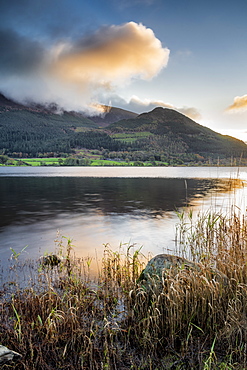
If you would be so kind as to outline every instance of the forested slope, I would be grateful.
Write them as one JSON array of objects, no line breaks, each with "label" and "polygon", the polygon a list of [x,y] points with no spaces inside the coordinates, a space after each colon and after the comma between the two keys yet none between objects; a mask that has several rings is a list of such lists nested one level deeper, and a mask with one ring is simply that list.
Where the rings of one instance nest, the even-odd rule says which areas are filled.
[{"label": "forested slope", "polygon": [[[195,122],[177,111],[170,109],[159,107],[148,113],[141,114],[133,119],[122,120],[113,124],[108,127],[113,133],[148,132],[153,135],[152,138],[156,143],[156,147],[172,145],[180,152],[195,153],[202,155],[212,155],[237,156],[242,155],[246,156],[247,152],[247,145],[242,141],[226,135],[222,135],[214,131]],[[145,140],[148,146],[151,140],[149,139],[142,140],[145,146]]]},{"label": "forested slope", "polygon": [[[103,158],[132,161],[151,162],[159,161],[164,163],[173,164],[191,163],[207,161],[211,158],[225,158],[236,157],[247,158],[247,145],[243,142],[229,136],[224,136],[197,123],[177,111],[159,107],[150,112],[137,115],[135,113],[116,108],[108,109],[108,113],[100,117],[88,117],[82,113],[59,111],[56,105],[45,107],[38,105],[25,106],[12,101],[0,94],[0,153],[15,157],[61,156],[75,154],[82,149],[99,150]],[[115,120],[119,121],[110,124],[106,123]],[[120,116],[125,119],[118,120]]]}]

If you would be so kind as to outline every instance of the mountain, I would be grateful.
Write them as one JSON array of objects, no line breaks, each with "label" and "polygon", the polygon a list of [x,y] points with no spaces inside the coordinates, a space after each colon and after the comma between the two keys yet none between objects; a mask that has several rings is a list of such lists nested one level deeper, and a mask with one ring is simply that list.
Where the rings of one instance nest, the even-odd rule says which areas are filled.
[{"label": "mountain", "polygon": [[8,154],[19,153],[25,153],[31,156],[35,156],[39,153],[52,152],[63,152],[67,153],[71,151],[71,145],[70,140],[75,136],[77,132],[84,131],[90,129],[97,129],[98,125],[86,117],[82,115],[71,112],[63,112],[60,114],[55,113],[55,107],[44,107],[36,105],[25,106],[14,102],[0,94],[0,152]]},{"label": "mountain", "polygon": [[77,147],[86,147],[91,149],[105,147],[115,150],[123,147],[123,144],[112,139],[105,133],[100,131],[99,127],[122,118],[132,118],[137,114],[116,108],[107,108],[108,112],[104,116],[94,117],[87,116],[83,113],[62,111],[55,103],[47,106],[31,103],[27,105],[20,104],[11,100],[0,94],[0,154],[5,153],[11,155],[26,155],[35,157],[42,153],[56,152],[56,154],[63,153],[71,153]]},{"label": "mountain", "polygon": [[51,104],[47,106],[31,103],[27,105],[20,104],[11,100],[0,94],[0,111],[1,115],[0,124],[2,125],[5,121],[10,123],[17,124],[20,119],[22,126],[24,130],[27,123],[28,126],[28,122],[32,122],[34,126],[39,123],[43,120],[49,122],[51,126],[55,123],[59,127],[59,123],[66,126],[67,128],[76,129],[76,127],[91,127],[98,128],[98,125],[91,121],[86,115],[75,112],[68,112],[60,110],[56,104]]},{"label": "mountain", "polygon": [[171,109],[158,107],[150,112],[139,114],[113,107],[106,107],[106,112],[102,115],[90,117],[82,113],[61,111],[56,104],[45,106],[35,104],[23,105],[13,101],[0,94],[0,154],[5,154],[13,156],[23,156],[36,157],[40,155],[50,155],[61,156],[71,154],[82,148],[93,150],[97,149],[104,158],[142,162],[148,161],[153,162],[158,161],[170,164],[194,163],[199,161],[206,162],[211,158],[216,158],[247,157],[247,145],[242,141],[216,132],[195,122],[177,111]]},{"label": "mountain", "polygon": [[226,135],[222,135],[208,128],[201,125],[184,115],[172,109],[166,108],[158,107],[150,112],[141,114],[133,119],[122,120],[108,126],[108,130],[115,133],[124,133],[145,132],[160,138],[165,138],[173,142],[179,142],[187,152],[196,153],[203,155],[208,154],[221,154],[226,156],[246,154],[247,152],[247,145],[242,141]]},{"label": "mountain", "polygon": [[136,118],[139,114],[129,111],[119,108],[114,107],[104,106],[105,110],[105,113],[101,115],[95,116],[90,116],[90,119],[102,127],[105,127],[112,123],[114,123],[123,119],[131,119]]},{"label": "mountain", "polygon": [[20,108],[24,107],[22,105],[15,102],[5,97],[4,95],[0,93],[0,107],[11,108]]}]

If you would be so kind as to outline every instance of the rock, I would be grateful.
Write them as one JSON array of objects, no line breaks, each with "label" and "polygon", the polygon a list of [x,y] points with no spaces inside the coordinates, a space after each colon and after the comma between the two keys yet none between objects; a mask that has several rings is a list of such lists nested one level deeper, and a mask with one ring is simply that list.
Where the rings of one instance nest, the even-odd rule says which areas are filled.
[{"label": "rock", "polygon": [[52,255],[42,256],[41,259],[43,268],[44,267],[46,266],[47,267],[53,267],[58,266],[61,262],[61,257],[60,259],[57,255],[53,254]]},{"label": "rock", "polygon": [[[163,280],[165,279],[167,270],[173,269],[174,274],[176,274],[183,269],[189,270],[193,270],[196,272],[203,272],[204,268],[201,264],[185,259],[185,258],[167,254],[161,254],[156,256],[149,261],[139,277],[138,282],[142,283],[146,288],[155,283],[161,285]],[[213,280],[213,279],[224,286],[228,286],[228,280],[227,276],[218,270],[211,268],[205,269],[206,276],[208,280]]]},{"label": "rock", "polygon": [[16,361],[20,359],[23,356],[18,353],[14,351],[13,351],[2,345],[0,345],[0,365],[2,365],[12,361]]}]

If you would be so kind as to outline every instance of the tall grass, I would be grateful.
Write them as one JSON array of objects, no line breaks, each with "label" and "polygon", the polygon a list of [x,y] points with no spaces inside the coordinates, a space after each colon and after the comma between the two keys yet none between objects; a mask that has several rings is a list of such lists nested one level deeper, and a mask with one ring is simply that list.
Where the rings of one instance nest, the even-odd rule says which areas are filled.
[{"label": "tall grass", "polygon": [[[178,253],[185,255],[199,264],[200,269],[172,268],[167,271],[161,283],[157,284],[157,279],[151,279],[148,290],[138,278],[147,261],[139,249],[134,246],[123,246],[115,252],[106,245],[98,277],[93,282],[90,276],[90,259],[77,259],[73,254],[72,240],[64,239],[66,246],[60,245],[61,264],[57,266],[37,266],[37,281],[24,288],[17,288],[9,294],[5,292],[1,300],[0,321],[0,340],[2,344],[22,354],[22,358],[18,363],[11,365],[11,369],[93,369],[247,369],[247,218],[232,210],[228,215],[213,213],[200,214],[195,218],[191,212],[181,214],[177,232]],[[225,276],[219,280],[217,276]],[[2,369],[8,368],[5,364]]]}]

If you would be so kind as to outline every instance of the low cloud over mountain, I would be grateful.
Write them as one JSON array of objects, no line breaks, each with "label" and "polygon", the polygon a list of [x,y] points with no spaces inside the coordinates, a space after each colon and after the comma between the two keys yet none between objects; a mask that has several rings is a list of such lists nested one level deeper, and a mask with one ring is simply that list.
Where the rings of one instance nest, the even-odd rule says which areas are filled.
[{"label": "low cloud over mountain", "polygon": [[128,101],[125,100],[119,96],[115,95],[112,95],[110,100],[112,105],[115,106],[120,106],[127,110],[132,111],[138,113],[143,113],[144,111],[148,112],[157,107],[169,108],[174,109],[187,116],[194,120],[200,120],[201,118],[201,114],[196,108],[183,106],[184,107],[176,107],[173,105],[169,103],[167,103],[161,100],[152,100],[146,99],[142,100],[137,96],[132,96],[130,100]]},{"label": "low cloud over mountain", "polygon": [[2,77],[0,84],[0,90],[6,95],[18,101],[34,101],[45,104],[55,102],[66,109],[75,110],[95,111],[95,106],[91,103],[100,102],[100,94],[106,94],[119,85],[130,83],[132,78],[151,79],[159,73],[161,69],[167,65],[169,57],[169,50],[162,47],[161,43],[155,36],[152,30],[134,22],[130,22],[119,26],[114,25],[101,28],[95,32],[76,39],[64,39],[51,45],[32,38],[26,35],[21,35],[16,31],[4,29],[0,30],[0,42],[2,46],[2,56],[0,60],[0,69]]}]

